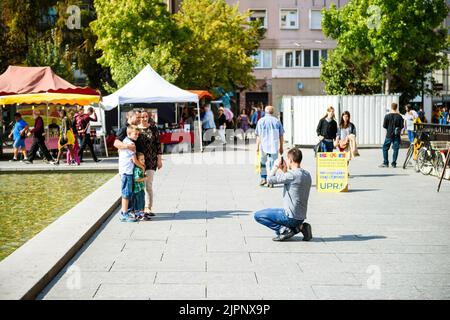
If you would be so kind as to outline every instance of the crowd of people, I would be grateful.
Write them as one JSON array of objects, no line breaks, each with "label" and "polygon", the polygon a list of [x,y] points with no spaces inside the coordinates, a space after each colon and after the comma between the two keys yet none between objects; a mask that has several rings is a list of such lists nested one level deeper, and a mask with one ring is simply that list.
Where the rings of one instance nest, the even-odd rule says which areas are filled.
[{"label": "crowd of people", "polygon": [[[52,156],[45,143],[45,137],[46,135],[44,123],[39,110],[33,110],[34,125],[31,130],[19,112],[14,113],[15,124],[8,138],[13,138],[13,157],[12,162],[19,161],[18,155],[20,151],[23,156],[23,163],[28,164],[32,164],[36,157],[39,150],[45,163],[56,165],[60,165],[60,160],[64,150],[67,150],[67,165],[80,165],[83,160],[84,151],[88,146],[94,162],[100,162],[94,150],[93,141],[95,138],[95,131],[91,130],[90,121],[97,121],[97,116],[91,106],[85,111],[83,106],[80,106],[77,112],[73,110],[68,112],[62,108],[59,113],[61,123],[60,127],[56,122],[56,119],[52,119],[52,123],[47,126],[52,135],[58,135],[57,154],[56,159]],[[32,144],[27,154],[25,143],[25,138],[32,135]]]}]

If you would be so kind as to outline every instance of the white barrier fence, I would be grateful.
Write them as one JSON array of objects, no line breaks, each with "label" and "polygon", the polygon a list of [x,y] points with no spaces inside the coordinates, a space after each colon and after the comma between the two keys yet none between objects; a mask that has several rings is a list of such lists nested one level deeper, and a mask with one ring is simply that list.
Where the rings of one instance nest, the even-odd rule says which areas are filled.
[{"label": "white barrier fence", "polygon": [[368,95],[366,96],[284,96],[282,101],[283,105],[283,122],[285,130],[285,141],[291,145],[314,145],[318,143],[318,139],[316,129],[319,121],[326,113],[327,106],[333,106],[335,110],[337,124],[343,111],[349,111],[351,115],[351,121],[356,126],[358,146],[380,146],[384,141],[386,130],[382,127],[385,114],[389,112],[391,103],[399,103],[399,95]]}]

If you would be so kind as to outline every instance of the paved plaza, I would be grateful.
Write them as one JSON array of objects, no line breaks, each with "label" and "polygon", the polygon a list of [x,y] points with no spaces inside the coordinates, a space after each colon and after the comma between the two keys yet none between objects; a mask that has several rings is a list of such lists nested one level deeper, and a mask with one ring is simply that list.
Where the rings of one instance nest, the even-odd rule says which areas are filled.
[{"label": "paved plaza", "polygon": [[[282,206],[281,186],[270,189],[257,186],[259,179],[254,170],[254,145],[240,147],[236,150],[210,152],[210,148],[202,154],[165,155],[164,169],[156,174],[155,218],[150,222],[119,223],[118,212],[112,215],[102,227],[37,298],[44,299],[450,299],[450,181],[444,181],[440,193],[436,192],[438,181],[436,177],[424,176],[409,169],[377,168],[382,161],[381,149],[362,149],[360,157],[350,164],[349,193],[323,194],[315,190],[315,164],[312,150],[304,149],[303,167],[312,173],[313,179],[307,221],[311,224],[314,238],[309,242],[303,242],[300,234],[285,242],[272,242],[273,232],[254,222],[253,212],[261,208]],[[401,149],[399,162],[404,160],[406,149]]]}]

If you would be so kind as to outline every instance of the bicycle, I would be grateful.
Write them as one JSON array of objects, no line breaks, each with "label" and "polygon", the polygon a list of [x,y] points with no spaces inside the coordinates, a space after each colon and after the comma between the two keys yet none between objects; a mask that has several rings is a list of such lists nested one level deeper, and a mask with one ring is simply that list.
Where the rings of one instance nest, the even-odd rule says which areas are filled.
[{"label": "bicycle", "polygon": [[422,174],[427,175],[431,174],[433,168],[440,177],[444,169],[445,165],[445,151],[446,141],[430,141],[428,133],[423,132],[422,134],[423,144],[417,156],[416,167],[415,167],[417,172],[421,172]]},{"label": "bicycle", "polygon": [[411,143],[408,149],[407,154],[405,160],[403,164],[403,169],[406,169],[408,164],[412,158],[415,160],[417,160],[417,156],[418,152],[422,146],[423,144],[423,142],[417,137],[420,135],[417,135],[414,139],[413,143]]}]

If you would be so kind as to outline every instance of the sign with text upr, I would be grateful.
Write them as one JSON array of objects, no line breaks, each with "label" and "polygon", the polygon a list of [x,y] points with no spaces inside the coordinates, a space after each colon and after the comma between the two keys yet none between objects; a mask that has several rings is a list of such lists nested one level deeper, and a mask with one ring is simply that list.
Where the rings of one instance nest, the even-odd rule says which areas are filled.
[{"label": "sign with text upr", "polygon": [[316,189],[320,192],[348,192],[348,167],[346,153],[344,152],[324,152],[317,154],[316,163],[317,170],[316,173]]}]

